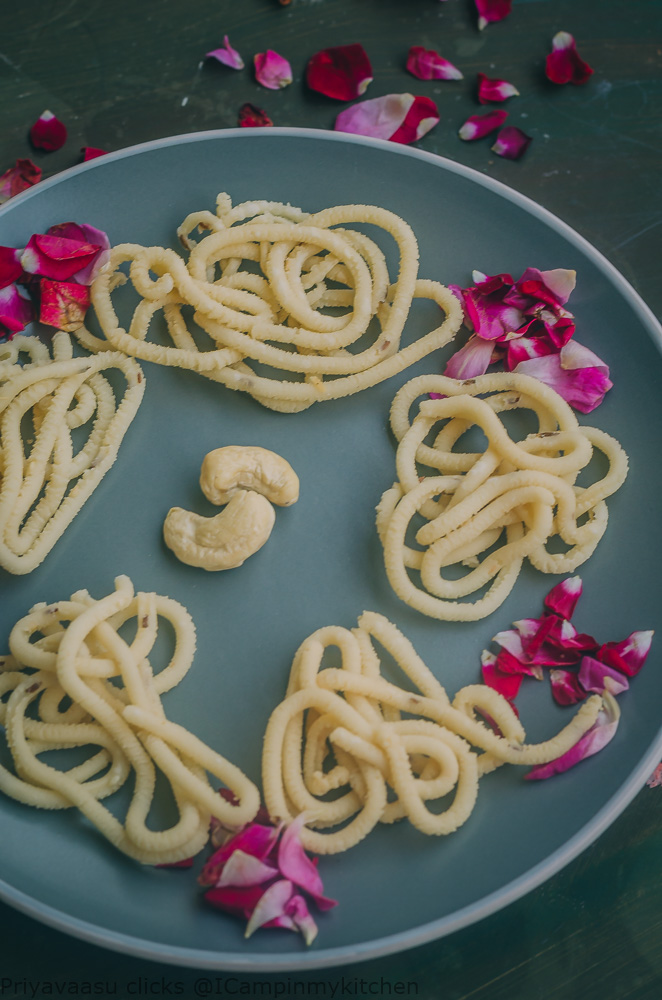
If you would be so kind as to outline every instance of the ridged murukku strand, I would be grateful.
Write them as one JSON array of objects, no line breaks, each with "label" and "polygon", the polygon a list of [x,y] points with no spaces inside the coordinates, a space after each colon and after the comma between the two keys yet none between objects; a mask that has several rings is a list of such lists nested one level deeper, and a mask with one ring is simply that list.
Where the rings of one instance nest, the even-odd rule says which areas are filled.
[{"label": "ridged murukku strand", "polygon": [[[467,821],[477,798],[479,777],[504,763],[531,765],[549,761],[563,754],[594,724],[604,700],[597,695],[585,702],[567,726],[555,737],[538,744],[527,744],[524,730],[511,705],[498,692],[483,685],[469,685],[458,692],[451,703],[443,687],[399,630],[382,615],[365,611],[354,630],[334,627],[322,628],[304,640],[294,657],[286,694],[269,719],[264,740],[262,770],[265,803],[273,821],[289,821],[305,813],[302,842],[307,849],[322,854],[339,853],[358,843],[378,824],[407,818],[417,830],[430,835],[447,835]],[[402,672],[409,689],[383,678],[377,645],[386,650]],[[323,660],[329,647],[335,647],[341,658],[341,667],[324,666]],[[451,794],[453,799],[440,812],[437,804]],[[501,736],[480,718],[492,719]]]},{"label": "ridged murukku strand", "polygon": [[[573,411],[553,389],[528,376],[498,372],[462,382],[434,374],[413,379],[398,392],[391,407],[391,426],[397,440],[396,483],[384,493],[377,508],[377,528],[383,546],[386,574],[398,597],[427,616],[448,621],[475,621],[493,612],[508,597],[526,558],[542,573],[570,573],[589,558],[606,530],[608,513],[605,500],[621,486],[627,476],[628,458],[618,442],[600,429],[580,426]],[[531,410],[539,427],[520,441],[511,438],[501,415],[517,409]],[[579,486],[576,481],[597,450],[605,456],[609,470],[592,484]],[[483,452],[466,451],[460,441],[469,429],[480,430],[486,442]],[[556,536],[565,546],[565,551],[549,551],[549,541]],[[467,572],[446,577],[442,570],[461,565]],[[410,421],[411,407],[419,399],[416,416]]]},{"label": "ridged murukku strand", "polygon": [[[133,858],[147,864],[172,863],[192,856],[206,844],[211,815],[230,828],[239,828],[252,819],[260,806],[258,789],[237,767],[186,730],[167,719],[159,696],[180,682],[190,667],[195,649],[195,626],[185,609],[175,601],[154,594],[136,593],[127,577],[118,577],[115,591],[97,601],[83,590],[57,605],[38,605],[14,626],[9,639],[10,654],[0,665],[0,718],[13,759],[14,772],[0,765],[0,790],[21,802],[46,809],[77,807],[111,843]],[[169,781],[179,816],[169,829],[155,830],[147,823],[154,797],[157,767]],[[156,641],[160,620],[167,620],[175,633],[175,647],[166,665],[155,674],[148,658]],[[76,748],[95,751],[65,771],[40,758],[47,751]],[[134,775],[131,799],[123,823],[102,803]],[[211,786],[208,773],[220,780],[235,796],[228,802]],[[117,630],[133,621],[134,636],[129,640]],[[25,712],[34,701],[37,715],[29,718]]]}]

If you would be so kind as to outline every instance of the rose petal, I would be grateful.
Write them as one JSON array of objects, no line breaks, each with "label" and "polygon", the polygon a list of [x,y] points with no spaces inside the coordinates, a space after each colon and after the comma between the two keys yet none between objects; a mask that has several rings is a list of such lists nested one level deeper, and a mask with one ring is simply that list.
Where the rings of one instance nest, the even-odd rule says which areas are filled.
[{"label": "rose petal", "polygon": [[390,137],[391,141],[407,144],[419,140],[433,128],[440,120],[437,106],[430,98],[423,96],[416,96],[401,125]]},{"label": "rose petal", "polygon": [[505,363],[507,371],[512,371],[523,361],[543,357],[553,353],[557,353],[557,347],[545,336],[537,337],[519,337],[508,341]]},{"label": "rose petal", "polygon": [[591,656],[584,656],[581,661],[578,677],[579,682],[585,691],[601,694],[605,689],[612,695],[616,696],[629,688],[629,682],[621,671],[610,667]]},{"label": "rose petal", "polygon": [[23,269],[28,273],[63,281],[67,280],[93,262],[101,247],[99,245],[82,242],[77,239],[67,239],[56,235],[34,234],[30,239],[20,258]]},{"label": "rose petal", "polygon": [[64,145],[67,137],[67,131],[65,126],[52,112],[45,110],[30,129],[30,138],[33,145],[37,148],[49,151],[56,151]]},{"label": "rose petal", "polygon": [[495,143],[491,148],[493,152],[504,158],[511,159],[519,159],[526,150],[532,141],[532,137],[525,134],[522,130],[515,126],[505,126],[498,134]]},{"label": "rose petal", "polygon": [[94,147],[82,147],[81,152],[83,155],[83,163],[93,159],[107,154],[108,151],[100,148]]},{"label": "rose petal", "polygon": [[293,77],[290,62],[273,50],[269,49],[264,53],[259,53],[254,56],[255,75],[258,82],[267,89],[278,90],[292,83]]},{"label": "rose petal", "polygon": [[545,67],[546,76],[552,82],[558,84],[571,83],[577,85],[585,84],[594,71],[578,54],[573,36],[567,32],[561,31],[552,38],[552,51],[547,57]]},{"label": "rose petal", "polygon": [[517,695],[523,679],[521,675],[504,672],[497,667],[497,658],[491,652],[484,650],[481,655],[482,672],[484,683],[498,692],[509,701],[513,701]]},{"label": "rose petal", "polygon": [[41,168],[33,163],[29,158],[18,158],[14,167],[10,168],[0,176],[0,204],[39,182],[42,174]]},{"label": "rose petal", "polygon": [[268,116],[265,111],[248,102],[241,106],[238,115],[238,124],[242,127],[266,127],[273,126],[273,122]]},{"label": "rose petal", "polygon": [[600,647],[595,657],[603,663],[615,668],[630,677],[635,676],[641,669],[649,653],[654,632],[655,631],[636,631],[620,642],[609,642]]},{"label": "rose petal", "polygon": [[541,271],[535,268],[527,268],[516,284],[517,289],[523,294],[528,295],[546,302],[550,305],[565,305],[576,285],[576,270],[558,268],[545,271]]},{"label": "rose petal", "polygon": [[659,763],[655,770],[648,780],[646,784],[650,787],[662,787],[662,763]]},{"label": "rose petal", "polygon": [[483,114],[470,116],[461,127],[458,133],[459,137],[466,141],[472,141],[483,137],[501,126],[508,116],[508,112],[500,109],[495,109]]},{"label": "rose petal", "polygon": [[512,0],[475,0],[476,7],[479,15],[478,26],[480,30],[484,29],[488,23],[492,23],[500,21],[510,14],[512,5]]},{"label": "rose petal", "polygon": [[281,880],[274,883],[265,890],[258,901],[250,917],[244,936],[248,939],[258,928],[284,915],[288,915],[286,907],[293,894],[293,884],[287,880]]},{"label": "rose petal", "polygon": [[533,677],[537,680],[542,680],[543,674],[540,665],[527,663],[525,660],[521,660],[506,649],[501,649],[497,656],[496,667],[503,672],[523,676],[529,676]]},{"label": "rose petal", "polygon": [[452,355],[445,368],[444,374],[449,377],[462,380],[475,377],[486,372],[491,360],[493,347],[492,342],[484,339],[474,334],[468,340],[466,344]]},{"label": "rose petal", "polygon": [[529,780],[536,780],[545,779],[568,770],[584,759],[598,752],[608,744],[615,734],[620,716],[620,709],[614,698],[609,693],[603,693],[603,706],[594,725],[583,735],[575,745],[563,755],[547,764],[535,766],[524,777]]},{"label": "rose petal", "polygon": [[242,916],[248,920],[258,904],[260,899],[266,890],[262,885],[241,888],[237,887],[214,887],[207,890],[204,894],[205,900],[215,907],[231,914]]},{"label": "rose petal", "polygon": [[563,669],[550,669],[549,674],[552,694],[557,703],[563,706],[569,706],[583,700],[587,697],[587,693],[581,684],[576,673]]},{"label": "rose petal", "polygon": [[192,867],[194,862],[194,856],[177,862],[159,864],[155,865],[156,868],[171,869],[188,869]]},{"label": "rose petal", "polygon": [[554,613],[565,619],[570,619],[575,611],[577,603],[582,594],[583,586],[580,576],[575,576],[566,579],[552,588],[544,599],[544,606]]},{"label": "rose petal", "polygon": [[518,96],[519,92],[515,86],[506,80],[495,78],[488,78],[484,73],[480,72],[477,74],[478,84],[478,101],[482,104],[504,101],[513,96]]},{"label": "rose petal", "polygon": [[303,889],[313,897],[320,909],[326,910],[336,906],[337,902],[324,896],[322,880],[315,865],[306,854],[301,843],[301,831],[306,818],[301,814],[291,823],[286,826],[282,834],[278,849],[278,865],[280,872],[284,877]]},{"label": "rose petal", "polygon": [[68,222],[50,226],[45,235],[59,237],[74,241],[78,241],[98,248],[96,255],[89,263],[73,275],[73,279],[80,284],[90,285],[100,270],[109,259],[110,241],[106,233],[88,224],[79,224],[72,222]]},{"label": "rose petal", "polygon": [[230,68],[237,70],[242,70],[245,64],[238,51],[233,48],[229,41],[227,33],[223,39],[223,47],[210,51],[205,54],[205,58],[212,58]]},{"label": "rose petal", "polygon": [[268,826],[253,822],[249,824],[233,836],[214,852],[203,867],[198,879],[199,884],[206,886],[217,885],[223,867],[234,851],[238,850],[251,855],[261,861],[265,861],[278,839],[279,831],[278,827]]},{"label": "rose petal", "polygon": [[40,300],[40,306],[39,319],[42,323],[67,332],[73,332],[83,324],[86,312],[90,304],[90,294],[89,287],[74,282],[54,281],[43,277],[39,282]]},{"label": "rose petal", "polygon": [[339,114],[335,123],[335,130],[356,134],[360,134],[405,143],[418,139],[437,123],[439,119],[436,105],[428,98],[406,94],[392,94],[362,102],[346,109]]},{"label": "rose petal", "polygon": [[30,301],[23,297],[15,284],[10,284],[0,289],[0,336],[4,337],[8,335],[10,339],[14,334],[23,330],[32,318],[32,309]]},{"label": "rose petal", "polygon": [[324,49],[313,55],[308,62],[306,69],[306,81],[310,89],[335,99],[345,101],[353,100],[363,95],[373,78],[373,72],[367,53],[361,44],[357,43]]},{"label": "rose petal", "polygon": [[20,278],[23,272],[20,262],[20,251],[13,248],[0,246],[0,289],[12,284]]},{"label": "rose petal", "polygon": [[278,875],[278,870],[253,855],[239,849],[235,849],[225,863],[223,867],[216,885],[219,889],[226,886],[243,887],[263,884],[270,881]]},{"label": "rose petal", "polygon": [[286,905],[286,913],[287,917],[292,923],[294,928],[301,932],[307,945],[310,945],[316,937],[318,932],[317,926],[313,918],[308,909],[305,899],[299,894],[292,896]]},{"label": "rose petal", "polygon": [[519,363],[513,371],[537,378],[557,391],[574,408],[585,413],[591,412],[601,403],[606,393],[613,385],[609,378],[609,369],[599,358],[576,341],[572,340],[562,348],[559,354],[524,361]]},{"label": "rose petal", "polygon": [[464,78],[460,70],[434,50],[428,50],[421,46],[412,46],[409,50],[406,68],[410,73],[419,79],[424,80],[440,79],[447,80],[459,80]]}]

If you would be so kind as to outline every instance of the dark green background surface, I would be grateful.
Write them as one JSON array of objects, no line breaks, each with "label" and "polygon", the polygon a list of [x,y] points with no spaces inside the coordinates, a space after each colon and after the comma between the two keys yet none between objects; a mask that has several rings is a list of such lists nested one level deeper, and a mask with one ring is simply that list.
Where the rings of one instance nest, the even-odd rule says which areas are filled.
[{"label": "dark green background surface", "polygon": [[[662,4],[653,0],[515,0],[511,17],[478,33],[473,4],[465,0],[297,0],[282,8],[276,0],[213,0],[0,2],[0,174],[18,157],[32,156],[47,176],[78,162],[83,144],[112,150],[157,137],[235,125],[238,108],[247,100],[265,109],[276,125],[331,128],[342,104],[307,91],[302,77],[308,56],[325,46],[361,42],[371,58],[375,78],[366,97],[404,91],[431,96],[438,104],[442,121],[419,145],[496,177],[556,213],[601,250],[632,283],[659,318],[662,314],[662,286],[659,279],[662,190],[660,185]],[[38,981],[65,995],[107,982],[118,996],[197,995],[225,996],[316,995],[310,984],[327,982],[327,996],[394,996],[397,982],[424,1000],[575,1000],[659,1000],[662,990],[662,790],[645,788],[621,817],[590,849],[544,886],[485,921],[434,944],[392,957],[326,973],[292,974],[273,979],[209,974],[123,957],[66,937],[0,905],[0,996],[30,996]],[[521,162],[503,161],[490,152],[490,138],[466,145],[456,133],[467,116],[481,111],[474,96],[477,71],[511,80],[522,94],[509,102],[510,120],[534,138]],[[595,73],[586,87],[557,87],[544,80],[543,68],[552,35],[559,30],[571,31]],[[411,44],[434,48],[464,71],[464,82],[416,81],[403,68]],[[267,91],[256,84],[250,68],[253,54],[271,47],[291,60],[294,84],[280,92]],[[69,128],[69,142],[57,153],[34,152],[26,136],[30,125],[46,107],[59,116]],[[200,65],[205,52],[219,46],[226,32],[248,65],[240,74],[210,61]]]}]

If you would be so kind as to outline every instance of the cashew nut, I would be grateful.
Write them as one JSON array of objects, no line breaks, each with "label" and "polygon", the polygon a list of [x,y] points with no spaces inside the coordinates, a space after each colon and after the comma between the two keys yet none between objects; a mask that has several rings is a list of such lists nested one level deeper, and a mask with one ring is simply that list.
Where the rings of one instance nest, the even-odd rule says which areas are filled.
[{"label": "cashew nut", "polygon": [[212,571],[236,568],[263,546],[269,537],[275,521],[275,511],[270,502],[257,492],[242,490],[234,495],[223,510],[211,518],[204,517],[177,507],[171,508],[166,517],[163,530],[165,543],[181,561],[189,565]]},{"label": "cashew nut", "polygon": [[299,497],[299,479],[287,460],[271,451],[257,446],[227,446],[210,451],[203,460],[199,485],[206,497],[214,504],[221,505],[226,503],[241,490],[254,490],[278,506],[288,506],[294,504]]}]

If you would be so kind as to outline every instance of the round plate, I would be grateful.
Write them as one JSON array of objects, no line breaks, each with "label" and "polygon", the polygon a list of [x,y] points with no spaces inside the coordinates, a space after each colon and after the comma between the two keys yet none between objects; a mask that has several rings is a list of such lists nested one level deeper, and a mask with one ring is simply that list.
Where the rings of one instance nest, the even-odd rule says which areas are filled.
[{"label": "round plate", "polygon": [[[179,687],[164,698],[168,717],[190,729],[258,780],[262,737],[270,712],[284,694],[291,659],[299,643],[316,628],[333,623],[352,628],[363,609],[379,610],[399,626],[450,693],[479,678],[479,655],[493,634],[520,617],[540,615],[542,597],[558,579],[525,569],[506,603],[487,620],[470,624],[433,622],[399,602],[387,584],[374,525],[374,506],[394,478],[394,444],[387,426],[388,407],[397,388],[416,373],[441,371],[450,346],[395,378],[360,394],[292,415],[278,414],[189,372],[147,365],[144,402],[120,449],[118,461],[42,565],[27,577],[2,576],[1,644],[15,621],[37,601],[56,601],[85,586],[97,598],[111,591],[115,576],[128,573],[137,589],[167,594],[187,605],[197,625],[199,642],[194,666]],[[574,619],[579,629],[608,642],[661,623],[658,583],[662,538],[655,519],[661,489],[658,428],[662,425],[662,330],[633,290],[604,258],[562,222],[524,197],[456,163],[394,144],[320,131],[269,129],[208,132],[153,142],[99,158],[40,184],[7,204],[0,213],[0,245],[23,246],[31,234],[63,221],[87,222],[108,232],[111,241],[176,246],[175,228],[190,211],[214,208],[216,193],[227,190],[235,202],[256,198],[288,201],[310,211],[348,202],[382,205],[409,221],[420,243],[420,276],[467,286],[473,269],[519,275],[527,266],[576,268],[578,280],[569,306],[577,317],[577,338],[609,363],[615,387],[587,422],[618,437],[632,458],[628,482],[609,502],[611,523],[596,552],[580,570],[586,588]],[[351,851],[319,861],[326,890],[340,905],[319,918],[319,937],[309,949],[290,932],[259,932],[245,942],[242,923],[206,906],[191,871],[142,868],[114,850],[73,811],[46,813],[1,798],[0,894],[7,902],[60,929],[117,950],[200,968],[261,971],[330,966],[412,947],[480,919],[541,883],[595,839],[632,799],[662,755],[662,674],[655,645],[647,666],[621,698],[622,720],[615,739],[600,755],[549,781],[526,783],[521,769],[505,767],[483,779],[475,811],[461,831],[442,839],[424,837],[406,823],[378,829]],[[201,459],[212,448],[234,443],[263,445],[285,456],[300,475],[301,499],[294,507],[278,511],[275,531],[266,547],[237,570],[213,575],[181,565],[162,544],[160,527],[170,505],[207,512],[197,484]],[[527,682],[518,702],[529,740],[556,733],[573,711],[553,705],[548,685]],[[416,304],[409,320],[411,335],[420,335],[439,319],[435,306]]]}]

